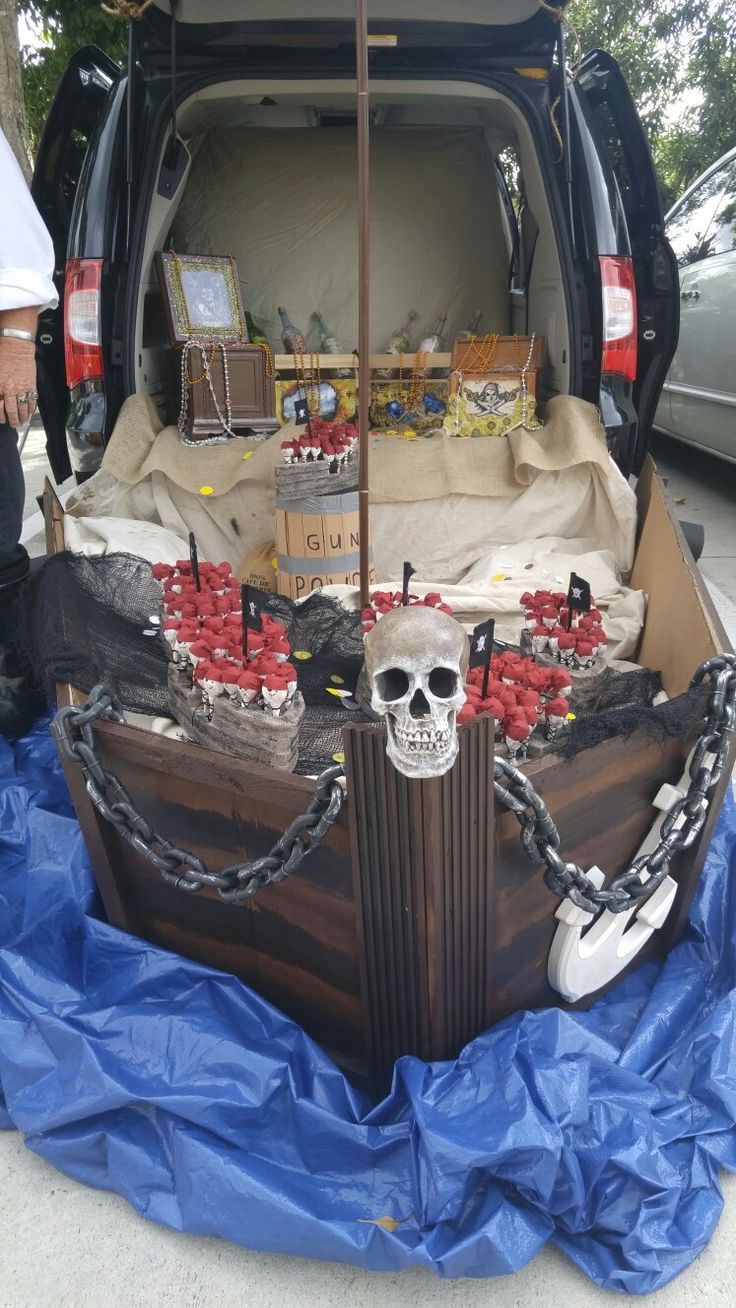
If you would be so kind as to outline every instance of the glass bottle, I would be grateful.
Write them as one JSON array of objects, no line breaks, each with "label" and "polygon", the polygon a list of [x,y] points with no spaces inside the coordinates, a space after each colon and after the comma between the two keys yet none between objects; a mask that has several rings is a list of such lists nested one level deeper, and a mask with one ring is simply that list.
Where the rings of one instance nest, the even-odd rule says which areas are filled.
[{"label": "glass bottle", "polygon": [[441,350],[444,340],[444,333],[447,321],[448,314],[442,314],[438,319],[434,333],[433,333],[422,339],[417,348],[417,353],[435,353]]},{"label": "glass bottle", "polygon": [[250,312],[246,309],[245,314],[245,318],[248,337],[250,343],[265,346],[270,344],[264,332],[256,323]]},{"label": "glass bottle", "polygon": [[279,306],[277,310],[282,324],[281,338],[286,352],[296,355],[303,355],[307,353],[303,334],[291,321],[285,307]]},{"label": "glass bottle", "polygon": [[[320,337],[320,352],[327,354],[340,354],[345,353],[337,338],[329,329],[321,313],[315,311],[312,316],[316,323]],[[331,375],[338,378],[350,378],[354,375],[352,370],[344,368],[331,370]]]},{"label": "glass bottle", "polygon": [[[416,310],[411,310],[404,325],[398,328],[392,333],[386,346],[385,353],[394,355],[408,353],[410,348],[410,337],[411,325],[418,317]],[[376,376],[385,379],[391,378],[397,375],[394,369],[376,369]]]},{"label": "glass bottle", "polygon": [[476,336],[483,315],[482,310],[478,309],[475,313],[472,320],[464,331],[460,333],[459,339],[469,339]]},{"label": "glass bottle", "polygon": [[410,336],[411,324],[417,319],[418,315],[416,311],[412,310],[408,315],[406,323],[391,334],[385,352],[391,354],[397,354],[409,352],[410,342]]}]

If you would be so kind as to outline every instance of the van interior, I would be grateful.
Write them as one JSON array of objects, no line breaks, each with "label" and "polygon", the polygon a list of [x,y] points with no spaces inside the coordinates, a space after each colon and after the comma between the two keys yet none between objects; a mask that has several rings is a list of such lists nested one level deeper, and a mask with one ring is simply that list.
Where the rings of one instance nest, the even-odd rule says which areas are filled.
[{"label": "van interior", "polygon": [[[568,392],[569,333],[558,249],[536,145],[524,116],[508,99],[489,88],[467,83],[389,82],[371,83],[371,349],[378,352],[413,310],[415,339],[432,331],[441,315],[448,314],[445,335],[448,342],[482,312],[480,333],[538,333],[545,337],[547,364],[539,385],[542,396]],[[357,345],[357,143],[354,83],[233,81],[212,85],[185,99],[179,106],[177,129],[189,155],[186,172],[172,197],[153,194],[144,243],[135,328],[135,389],[165,403],[167,351],[154,259],[156,252],[170,247],[181,253],[232,254],[237,262],[244,304],[278,352],[281,328],[276,307],[283,304],[314,350],[320,347],[310,316],[318,310],[346,352]],[[519,247],[499,181],[499,167],[525,206]]]}]

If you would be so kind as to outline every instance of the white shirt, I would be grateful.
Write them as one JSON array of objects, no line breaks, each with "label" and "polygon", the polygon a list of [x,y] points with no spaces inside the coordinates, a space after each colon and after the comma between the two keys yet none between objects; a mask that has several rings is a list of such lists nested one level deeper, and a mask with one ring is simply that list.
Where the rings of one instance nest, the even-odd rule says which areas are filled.
[{"label": "white shirt", "polygon": [[0,311],[37,306],[41,309],[57,307],[58,297],[52,278],[55,263],[52,241],[34,203],[18,163],[4,135],[0,130]]}]

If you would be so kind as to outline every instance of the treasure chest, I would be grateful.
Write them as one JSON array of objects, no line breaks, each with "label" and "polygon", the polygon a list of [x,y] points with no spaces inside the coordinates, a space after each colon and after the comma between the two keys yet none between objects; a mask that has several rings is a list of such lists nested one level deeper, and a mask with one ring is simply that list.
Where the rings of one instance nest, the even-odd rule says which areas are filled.
[{"label": "treasure chest", "polygon": [[214,343],[195,349],[172,350],[170,411],[173,418],[183,415],[181,429],[191,441],[206,440],[227,431],[270,433],[278,429],[273,363],[270,353],[258,344],[234,343]]}]

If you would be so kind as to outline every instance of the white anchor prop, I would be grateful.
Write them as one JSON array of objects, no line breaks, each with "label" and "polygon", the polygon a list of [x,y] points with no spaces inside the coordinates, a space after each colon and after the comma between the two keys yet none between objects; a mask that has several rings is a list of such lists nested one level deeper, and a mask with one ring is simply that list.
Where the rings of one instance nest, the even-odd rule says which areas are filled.
[{"label": "white anchor prop", "polygon": [[[550,986],[572,1003],[596,992],[616,978],[635,957],[657,929],[661,928],[672,909],[678,890],[677,882],[668,874],[657,889],[641,906],[616,914],[605,908],[597,915],[579,908],[565,898],[555,913],[558,923],[548,959],[548,978]],[[682,776],[676,785],[664,784],[655,797],[652,806],[661,811],[637,852],[636,858],[650,854],[659,843],[662,824],[667,813],[687,792],[690,779],[689,770],[694,750],[688,755]],[[595,865],[587,875],[598,889],[606,878]],[[703,766],[713,767],[715,754],[705,753]],[[681,812],[672,829],[679,829],[688,818]]]}]

